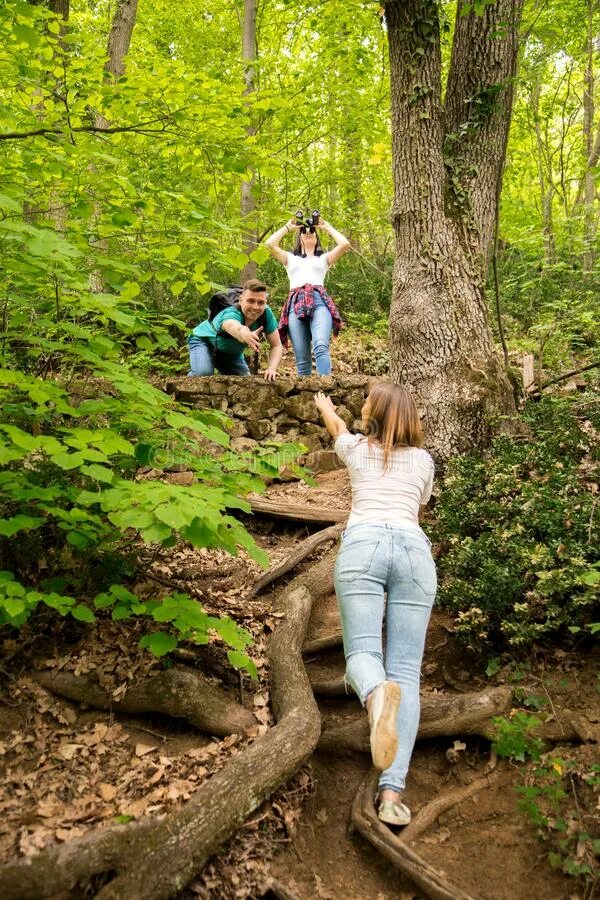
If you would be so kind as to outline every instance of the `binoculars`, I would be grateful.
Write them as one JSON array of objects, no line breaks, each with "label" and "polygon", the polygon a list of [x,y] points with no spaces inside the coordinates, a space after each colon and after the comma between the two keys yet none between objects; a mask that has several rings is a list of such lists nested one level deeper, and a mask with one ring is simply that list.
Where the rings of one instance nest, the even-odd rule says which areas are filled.
[{"label": "binoculars", "polygon": [[320,215],[319,210],[315,209],[309,216],[308,212],[305,217],[303,210],[301,209],[296,211],[295,215],[297,222],[300,226],[300,232],[305,233],[309,232],[314,233],[315,229],[315,226],[319,224]]}]

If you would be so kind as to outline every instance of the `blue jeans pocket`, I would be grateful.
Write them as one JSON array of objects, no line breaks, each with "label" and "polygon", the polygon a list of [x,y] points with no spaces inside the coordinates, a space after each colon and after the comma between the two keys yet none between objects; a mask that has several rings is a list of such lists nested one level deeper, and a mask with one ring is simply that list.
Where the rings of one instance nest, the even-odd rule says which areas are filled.
[{"label": "blue jeans pocket", "polygon": [[370,570],[374,556],[379,544],[379,539],[371,537],[350,535],[342,540],[336,561],[335,572],[336,577],[344,581],[353,581],[363,575]]},{"label": "blue jeans pocket", "polygon": [[422,549],[412,544],[406,545],[406,550],[412,574],[413,580],[428,597],[434,598],[437,590],[437,577],[435,565],[430,552],[424,546]]}]

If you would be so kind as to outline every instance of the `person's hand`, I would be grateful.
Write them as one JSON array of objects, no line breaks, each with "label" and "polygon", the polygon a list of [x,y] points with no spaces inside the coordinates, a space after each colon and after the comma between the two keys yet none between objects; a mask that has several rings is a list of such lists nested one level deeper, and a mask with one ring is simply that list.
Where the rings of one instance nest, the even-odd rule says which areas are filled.
[{"label": "person's hand", "polygon": [[315,227],[318,228],[322,228],[326,230],[330,227],[328,222],[327,222],[319,216],[319,220]]},{"label": "person's hand", "polygon": [[317,392],[315,396],[315,404],[320,413],[323,413],[327,411],[335,412],[335,406],[332,401],[327,395],[322,392]]},{"label": "person's hand", "polygon": [[285,226],[290,232],[293,230],[298,229],[300,226],[295,217],[291,217],[293,218],[289,219]]},{"label": "person's hand", "polygon": [[258,352],[260,349],[260,336],[263,330],[263,326],[261,326],[257,329],[253,331],[247,326],[242,327],[241,341],[247,345],[251,349]]},{"label": "person's hand", "polygon": [[264,379],[267,381],[273,381],[277,378],[277,373],[275,369],[271,368],[267,368],[264,373]]}]

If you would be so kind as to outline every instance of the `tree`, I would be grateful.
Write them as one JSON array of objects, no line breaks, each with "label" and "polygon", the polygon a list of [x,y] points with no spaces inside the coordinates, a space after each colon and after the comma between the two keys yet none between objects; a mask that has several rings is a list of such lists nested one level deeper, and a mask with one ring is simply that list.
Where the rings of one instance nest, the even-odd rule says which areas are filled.
[{"label": "tree", "polygon": [[390,327],[392,377],[413,389],[423,406],[431,445],[442,459],[487,441],[490,415],[513,412],[514,402],[509,380],[494,351],[483,288],[493,239],[511,113],[522,0],[498,0],[482,9],[461,0],[458,7],[446,93],[442,103],[440,11],[436,0],[387,0],[385,11],[389,35],[392,117],[392,153],[395,190],[392,214],[396,248]]}]

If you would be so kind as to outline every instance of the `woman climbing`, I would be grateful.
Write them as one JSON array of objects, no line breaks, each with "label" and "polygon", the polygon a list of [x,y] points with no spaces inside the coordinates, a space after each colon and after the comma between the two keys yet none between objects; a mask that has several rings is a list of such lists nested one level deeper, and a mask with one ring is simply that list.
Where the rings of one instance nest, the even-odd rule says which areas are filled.
[{"label": "woman climbing", "polygon": [[[362,409],[362,424],[367,436],[349,434],[330,399],[323,392],[316,393],[315,403],[330,434],[335,438],[335,451],[348,468],[352,492],[352,508],[336,560],[335,582],[343,633],[347,679],[368,711],[373,762],[382,772],[379,781],[379,818],[390,825],[407,825],[412,814],[401,798],[418,727],[420,712],[419,687],[424,641],[437,586],[436,572],[429,541],[419,525],[419,512],[431,496],[435,464],[428,452],[422,449],[423,438],[418,410],[414,399],[402,386],[380,383],[371,390]],[[383,654],[384,592],[387,592],[385,650]]]},{"label": "woman climbing", "polygon": [[[311,339],[318,375],[329,375],[331,371],[329,343],[332,330],[336,336],[342,325],[341,317],[333,301],[324,288],[324,282],[327,271],[350,247],[349,240],[314,212],[308,224],[293,218],[266,240],[265,244],[272,256],[286,267],[289,279],[290,291],[280,317],[279,330],[283,346],[287,346],[288,332],[292,342],[298,375],[303,376],[312,375]],[[336,245],[331,251],[325,252],[321,248],[317,229],[322,229],[335,240]],[[279,243],[287,233],[296,233],[293,253],[281,249]]]}]

